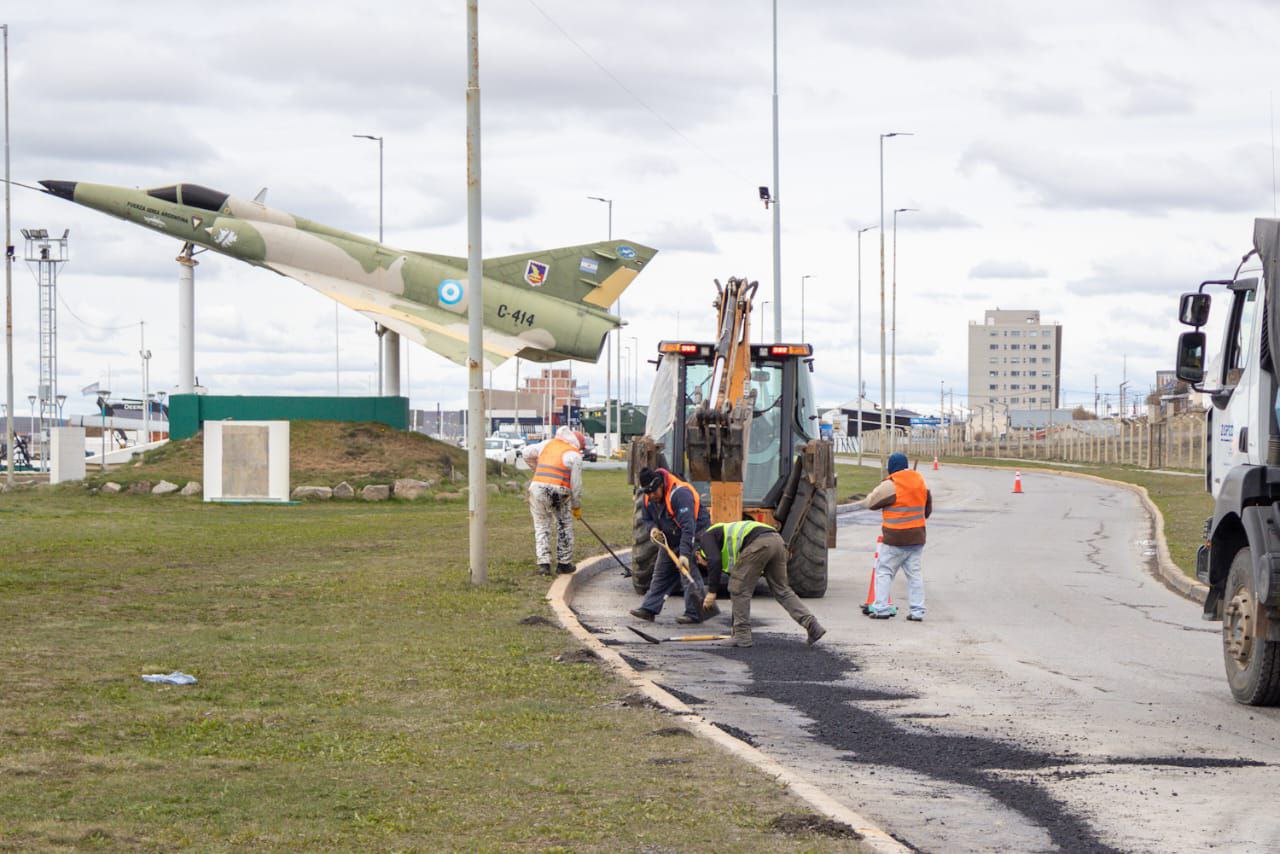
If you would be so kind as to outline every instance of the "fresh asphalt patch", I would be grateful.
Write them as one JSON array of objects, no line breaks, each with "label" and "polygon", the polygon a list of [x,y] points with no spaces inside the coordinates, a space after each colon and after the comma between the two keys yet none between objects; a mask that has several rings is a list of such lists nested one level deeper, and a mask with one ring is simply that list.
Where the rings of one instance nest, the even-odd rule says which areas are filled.
[{"label": "fresh asphalt patch", "polygon": [[[856,663],[824,647],[811,648],[789,636],[757,633],[752,648],[717,647],[706,651],[747,665],[751,679],[738,693],[790,706],[813,722],[805,728],[818,741],[846,754],[844,758],[851,763],[898,768],[940,781],[976,788],[1045,830],[1056,847],[1075,852],[1111,852],[1119,850],[1103,841],[1088,823],[1088,817],[1068,807],[1024,772],[1040,772],[1045,779],[1062,779],[1066,774],[1090,773],[1071,766],[1140,765],[1200,768],[1242,767],[1266,764],[1249,760],[1193,757],[1091,757],[1073,753],[1058,753],[971,734],[948,733],[933,728],[928,718],[916,715],[912,726],[876,707],[882,702],[919,699],[911,695],[864,688],[849,684],[859,670]],[[717,721],[718,727],[753,744],[748,734]]]},{"label": "fresh asphalt patch", "polygon": [[692,705],[705,704],[706,701],[702,698],[661,683],[655,682],[655,685],[683,702],[687,705]]}]

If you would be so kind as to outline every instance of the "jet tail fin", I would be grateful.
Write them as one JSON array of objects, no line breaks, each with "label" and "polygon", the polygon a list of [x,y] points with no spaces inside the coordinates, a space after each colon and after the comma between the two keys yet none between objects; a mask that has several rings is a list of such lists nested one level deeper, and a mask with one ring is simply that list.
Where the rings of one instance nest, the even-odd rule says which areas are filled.
[{"label": "jet tail fin", "polygon": [[[564,300],[586,303],[607,311],[659,251],[628,240],[611,240],[588,244],[534,251],[513,255],[484,259],[484,276],[514,285],[538,288]],[[465,268],[467,259],[421,253],[427,257]]]}]

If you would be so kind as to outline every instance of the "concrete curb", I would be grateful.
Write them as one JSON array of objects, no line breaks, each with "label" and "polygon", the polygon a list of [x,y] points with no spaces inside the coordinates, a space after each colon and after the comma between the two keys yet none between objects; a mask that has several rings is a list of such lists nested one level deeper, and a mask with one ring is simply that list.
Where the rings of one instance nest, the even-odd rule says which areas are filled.
[{"label": "concrete curb", "polygon": [[[1209,587],[1197,579],[1188,576],[1172,561],[1164,531],[1164,516],[1150,498],[1147,489],[1139,485],[1089,474],[1041,467],[1035,467],[1027,471],[1033,472],[1084,479],[1128,489],[1136,494],[1152,519],[1157,555],[1156,570],[1153,574],[1169,588],[1183,597],[1199,604],[1204,604]],[[1008,466],[987,466],[964,463],[949,463],[956,467],[982,468],[988,470],[1008,470]]]},{"label": "concrete curb", "polygon": [[575,574],[558,576],[548,590],[547,599],[558,621],[571,635],[599,657],[605,665],[658,705],[676,716],[692,731],[780,782],[819,814],[850,826],[863,837],[861,841],[868,851],[900,854],[908,849],[865,817],[833,799],[818,788],[758,749],[726,733],[627,664],[616,651],[603,643],[581,625],[571,607],[576,587],[612,567],[612,558],[604,554],[584,561]]}]

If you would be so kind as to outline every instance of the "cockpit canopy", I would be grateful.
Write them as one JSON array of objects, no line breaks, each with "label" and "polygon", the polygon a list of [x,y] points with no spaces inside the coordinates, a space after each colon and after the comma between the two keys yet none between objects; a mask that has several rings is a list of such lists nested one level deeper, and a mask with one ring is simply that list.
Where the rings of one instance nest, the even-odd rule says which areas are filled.
[{"label": "cockpit canopy", "polygon": [[220,212],[230,194],[194,184],[178,184],[147,190],[148,195],[169,203],[180,204],[213,212]]}]

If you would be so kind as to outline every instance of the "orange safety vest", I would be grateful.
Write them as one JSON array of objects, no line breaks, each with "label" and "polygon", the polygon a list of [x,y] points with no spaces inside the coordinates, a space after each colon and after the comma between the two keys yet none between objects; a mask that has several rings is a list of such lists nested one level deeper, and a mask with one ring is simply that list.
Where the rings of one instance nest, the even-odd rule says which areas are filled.
[{"label": "orange safety vest", "polygon": [[[672,520],[676,519],[671,503],[671,495],[674,490],[682,487],[687,489],[692,493],[694,502],[694,515],[695,521],[700,513],[700,494],[688,483],[680,480],[668,471],[662,468],[665,484],[664,499],[667,512]],[[649,496],[646,492],[643,505],[647,508],[649,503]]]},{"label": "orange safety vest", "polygon": [[537,483],[541,483],[571,489],[571,472],[569,466],[565,465],[563,458],[564,454],[570,452],[578,453],[578,449],[566,442],[553,438],[540,451],[532,481]]},{"label": "orange safety vest", "polygon": [[883,528],[895,530],[905,530],[925,527],[925,509],[927,498],[927,488],[923,477],[916,471],[905,469],[888,476],[895,484],[895,503],[882,509]]}]

